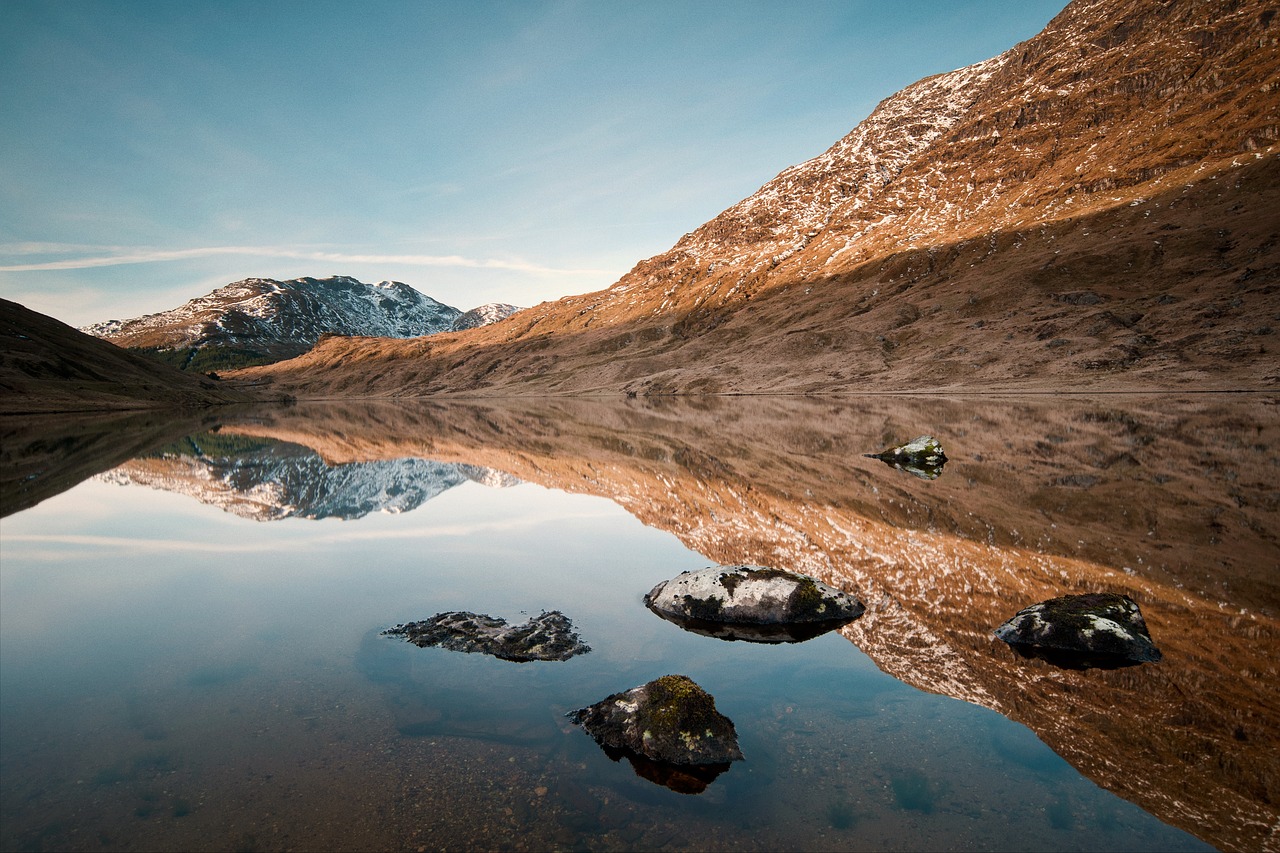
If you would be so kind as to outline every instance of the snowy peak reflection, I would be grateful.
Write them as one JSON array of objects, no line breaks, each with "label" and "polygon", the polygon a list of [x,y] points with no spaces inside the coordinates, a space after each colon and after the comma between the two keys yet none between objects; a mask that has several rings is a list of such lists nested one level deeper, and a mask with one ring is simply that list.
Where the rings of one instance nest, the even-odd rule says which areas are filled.
[{"label": "snowy peak reflection", "polygon": [[284,441],[208,432],[192,435],[130,461],[98,477],[101,481],[145,486],[185,494],[239,516],[257,521],[273,521],[288,518],[323,519],[327,518],[356,519],[375,512],[400,513],[414,510],[433,498],[469,480],[496,489],[518,484],[520,480],[501,472],[475,465],[410,458],[330,464],[310,448]]}]

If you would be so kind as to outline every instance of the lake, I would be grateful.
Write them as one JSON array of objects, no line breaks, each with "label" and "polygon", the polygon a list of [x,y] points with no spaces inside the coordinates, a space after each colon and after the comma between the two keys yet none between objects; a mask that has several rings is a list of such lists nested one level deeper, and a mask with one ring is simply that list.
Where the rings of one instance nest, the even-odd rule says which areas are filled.
[{"label": "lake", "polygon": [[[169,419],[151,414],[0,420],[0,846],[7,850],[637,850],[1279,850],[1280,413],[1273,395],[920,397],[433,401],[227,409]],[[729,642],[680,629],[643,606],[646,591],[683,571],[736,562],[794,569],[859,596],[867,613],[844,628],[798,643]],[[656,767],[608,755],[565,714],[665,674],[693,678],[735,724],[744,757],[696,792]],[[1163,661],[1115,669],[1070,669],[1017,655],[991,632],[1021,608],[1060,594],[1121,591],[1139,603]],[[454,610],[518,621],[560,610],[591,650],[565,661],[517,662],[407,643],[382,630]],[[938,436],[951,460],[933,480],[863,456],[926,433]]]}]

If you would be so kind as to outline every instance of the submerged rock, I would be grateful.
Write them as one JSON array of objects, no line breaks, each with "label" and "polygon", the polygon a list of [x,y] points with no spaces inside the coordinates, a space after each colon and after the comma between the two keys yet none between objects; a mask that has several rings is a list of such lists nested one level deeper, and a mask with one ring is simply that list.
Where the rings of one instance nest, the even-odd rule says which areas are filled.
[{"label": "submerged rock", "polygon": [[[644,598],[646,605],[665,618],[697,628],[709,623],[752,626],[767,625],[791,625],[801,623],[835,623],[832,627],[854,620],[866,609],[855,597],[805,575],[778,569],[746,565],[733,565],[685,572],[672,579],[659,583]],[[733,639],[752,639],[750,630]]]},{"label": "submerged rock", "polygon": [[868,457],[878,459],[893,467],[924,479],[936,479],[942,473],[947,457],[939,441],[931,435],[922,435],[905,444],[888,449],[876,454],[864,454]]},{"label": "submerged rock", "polygon": [[1127,596],[1113,593],[1091,593],[1059,597],[1025,608],[995,630],[995,636],[1024,653],[1042,657],[1060,665],[1075,667],[1111,667],[1158,661],[1163,656],[1151,639],[1137,604]]},{"label": "submerged rock", "polygon": [[582,728],[607,750],[629,751],[652,761],[673,765],[724,765],[743,758],[732,721],[717,711],[713,697],[685,675],[667,675],[621,693],[616,693],[593,705],[571,712],[566,716]]},{"label": "submerged rock", "polygon": [[544,612],[523,624],[511,626],[504,619],[462,611],[435,614],[428,620],[403,624],[381,632],[386,635],[403,636],[410,642],[421,647],[437,646],[454,651],[487,654],[507,661],[524,662],[537,660],[562,661],[590,651],[590,647],[581,641],[568,618],[558,611]]}]

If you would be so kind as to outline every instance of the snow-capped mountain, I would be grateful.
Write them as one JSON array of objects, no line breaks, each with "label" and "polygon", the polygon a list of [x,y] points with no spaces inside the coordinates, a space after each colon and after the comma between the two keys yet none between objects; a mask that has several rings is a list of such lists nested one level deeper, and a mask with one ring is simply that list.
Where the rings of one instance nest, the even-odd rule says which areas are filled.
[{"label": "snow-capped mountain", "polygon": [[314,450],[286,442],[263,439],[241,439],[209,434],[189,437],[181,443],[132,460],[96,478],[101,481],[123,485],[134,484],[184,494],[244,518],[260,521],[300,518],[314,520],[329,518],[356,519],[375,512],[400,513],[411,511],[448,490],[471,480],[494,489],[517,485],[522,481],[490,468],[416,458],[404,458],[332,465],[325,462]]},{"label": "snow-capped mountain", "polygon": [[464,314],[458,309],[441,303],[400,282],[363,283],[351,277],[339,276],[321,279],[307,277],[284,281],[253,278],[232,283],[174,309],[129,320],[112,320],[85,327],[81,330],[126,347],[161,351],[180,367],[200,369],[249,363],[265,363],[302,354],[326,334],[378,337],[409,338],[450,330],[455,320]]},{"label": "snow-capped mountain", "polygon": [[520,307],[504,303],[487,303],[465,312],[453,320],[451,328],[454,332],[475,328],[497,322],[522,310]]}]

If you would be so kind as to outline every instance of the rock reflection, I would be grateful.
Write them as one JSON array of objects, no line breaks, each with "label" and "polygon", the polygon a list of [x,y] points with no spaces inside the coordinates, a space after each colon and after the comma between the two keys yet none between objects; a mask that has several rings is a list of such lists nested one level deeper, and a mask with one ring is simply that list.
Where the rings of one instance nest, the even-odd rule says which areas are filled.
[{"label": "rock reflection", "polygon": [[731,623],[684,617],[658,609],[647,603],[648,609],[656,615],[688,632],[725,641],[739,641],[765,644],[798,643],[807,641],[839,629],[849,624],[853,619],[845,618],[833,620],[778,624],[763,624]]},{"label": "rock reflection", "polygon": [[691,765],[677,765],[665,762],[658,762],[628,750],[601,745],[602,750],[612,761],[619,762],[624,759],[630,764],[637,776],[681,794],[695,795],[703,793],[720,775],[730,769],[731,764],[727,762],[713,764]]}]

